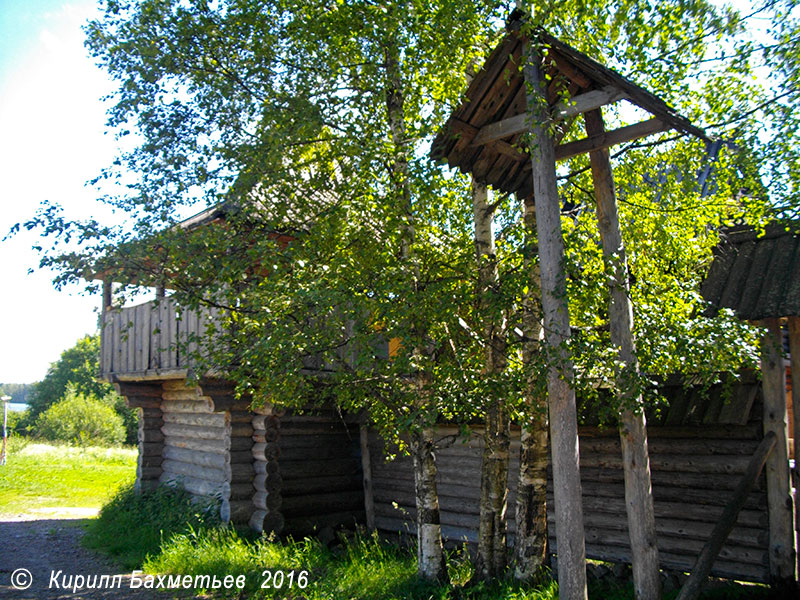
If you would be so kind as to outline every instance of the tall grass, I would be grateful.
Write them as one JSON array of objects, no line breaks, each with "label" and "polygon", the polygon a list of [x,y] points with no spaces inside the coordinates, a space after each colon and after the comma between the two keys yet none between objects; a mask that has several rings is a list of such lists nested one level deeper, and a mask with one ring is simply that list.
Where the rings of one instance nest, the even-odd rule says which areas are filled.
[{"label": "tall grass", "polygon": [[[527,587],[507,581],[467,586],[473,572],[467,556],[463,551],[452,552],[447,563],[452,585],[431,584],[420,581],[416,574],[416,556],[408,549],[384,544],[375,536],[358,536],[341,539],[339,545],[331,549],[313,539],[279,541],[265,538],[248,539],[231,528],[193,531],[175,536],[145,562],[144,571],[155,574],[216,575],[220,579],[227,575],[245,575],[247,585],[243,595],[248,598],[276,598],[318,600],[351,599],[380,600],[551,600],[557,597],[556,585],[549,579],[537,586]],[[265,571],[284,573],[282,585],[278,586],[264,575]],[[297,586],[297,576],[306,571],[308,587]],[[227,591],[228,597],[236,597],[240,590]],[[289,575],[294,570],[293,584],[289,585]]]},{"label": "tall grass", "polygon": [[185,491],[163,486],[141,493],[136,493],[131,484],[121,489],[102,509],[97,519],[90,524],[84,537],[84,544],[88,547],[103,551],[115,557],[128,569],[138,568],[150,554],[159,554],[162,545],[167,543],[175,535],[191,531],[204,530],[219,525],[218,508],[211,503],[204,504],[193,501],[192,496]]}]

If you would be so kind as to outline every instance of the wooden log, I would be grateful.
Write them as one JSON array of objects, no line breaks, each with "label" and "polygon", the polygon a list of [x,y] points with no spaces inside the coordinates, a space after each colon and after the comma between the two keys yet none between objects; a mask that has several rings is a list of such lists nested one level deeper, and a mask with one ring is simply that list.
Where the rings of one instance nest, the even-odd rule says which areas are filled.
[{"label": "wooden log", "polygon": [[161,457],[164,445],[164,444],[160,442],[143,442],[139,444],[139,452],[140,456],[146,457],[151,456],[156,456]]},{"label": "wooden log", "polygon": [[256,460],[253,464],[255,474],[274,474],[280,471],[279,463],[276,461],[262,461]]},{"label": "wooden log", "polygon": [[139,481],[159,479],[163,472],[161,466],[140,466],[137,470],[137,478]]},{"label": "wooden log", "polygon": [[252,500],[255,507],[271,512],[280,510],[283,503],[281,493],[274,493],[263,491],[255,491],[252,496]]},{"label": "wooden log", "polygon": [[170,412],[177,413],[194,413],[213,414],[213,403],[207,398],[202,397],[186,398],[169,398],[176,393],[163,392],[165,397],[162,404],[162,410],[166,413]]},{"label": "wooden log", "polygon": [[221,426],[217,427],[199,426],[194,426],[178,425],[170,423],[164,423],[160,430],[167,436],[172,436],[213,440],[217,440],[225,438],[228,432],[226,428]]},{"label": "wooden log", "polygon": [[237,483],[248,483],[252,486],[255,475],[254,469],[252,464],[242,463],[230,465],[230,480],[232,484]]},{"label": "wooden log", "polygon": [[229,470],[230,466],[230,458],[225,454],[213,453],[187,449],[170,446],[165,446],[163,454],[164,458],[189,464],[212,468]]},{"label": "wooden log", "polygon": [[337,459],[321,460],[311,464],[308,460],[294,461],[285,460],[282,456],[280,463],[280,469],[284,480],[294,479],[311,478],[318,476],[321,472],[327,475],[347,475],[358,474],[360,471],[360,465],[353,460],[343,460]]},{"label": "wooden log", "polygon": [[704,546],[692,570],[689,578],[681,589],[678,600],[695,600],[699,595],[709,575],[715,559],[719,555],[724,543],[734,526],[738,515],[744,504],[744,500],[761,472],[769,454],[775,445],[777,437],[773,431],[766,432],[766,436],[753,456],[747,470],[713,530],[710,537]]},{"label": "wooden log", "polygon": [[233,500],[246,500],[250,501],[256,492],[251,482],[234,482],[230,484],[230,498]]},{"label": "wooden log", "polygon": [[254,431],[252,427],[249,423],[231,423],[231,437],[244,437],[251,438]]},{"label": "wooden log", "polygon": [[275,444],[277,449],[280,449],[280,454],[284,460],[325,460],[332,459],[361,461],[361,457],[357,446],[353,445],[346,445],[346,446],[330,444],[322,445],[316,447],[286,448],[281,448],[281,443]]},{"label": "wooden log", "polygon": [[179,486],[191,493],[202,497],[226,499],[230,496],[230,485],[226,482],[221,483],[164,472],[160,478],[161,482],[174,485]]},{"label": "wooden log", "polygon": [[166,411],[163,416],[163,422],[181,425],[208,427],[224,427],[226,422],[224,414],[206,413],[174,412]]},{"label": "wooden log", "polygon": [[624,143],[660,132],[667,131],[670,127],[659,119],[653,118],[646,121],[626,126],[607,132],[560,145],[554,151],[554,160],[564,160],[582,154],[610,148],[612,146]]},{"label": "wooden log", "polygon": [[537,226],[545,342],[561,367],[551,366],[547,375],[552,461],[557,493],[555,507],[560,535],[564,541],[559,558],[558,576],[560,595],[565,600],[585,600],[587,596],[586,586],[585,547],[580,485],[577,419],[571,360],[564,350],[571,334],[564,268],[564,246],[561,229],[560,202],[556,181],[554,144],[549,129],[549,110],[545,82],[539,67],[541,58],[527,41],[524,52],[523,75],[527,89],[526,100],[527,110],[531,117],[531,159]]},{"label": "wooden log", "polygon": [[182,475],[200,480],[200,479],[221,484],[222,483],[229,481],[229,475],[224,468],[217,468],[206,465],[182,462],[175,460],[165,459],[161,466],[165,473],[177,475]]},{"label": "wooden log", "polygon": [[[256,491],[267,492],[275,494],[281,492],[283,489],[283,482],[279,473],[275,473],[273,474],[256,474],[253,479],[253,486]],[[313,493],[316,491],[312,489],[306,489],[306,493]],[[290,489],[290,493],[297,490]]]},{"label": "wooden log", "polygon": [[781,328],[779,319],[767,319],[765,323],[766,331],[762,340],[762,357],[761,361],[763,396],[763,419],[764,435],[774,431],[776,438],[776,444],[766,463],[767,495],[769,507],[770,552],[770,572],[775,584],[781,584],[794,579],[796,562],[794,551],[794,517],[788,454],[788,420],[786,400],[786,387]]},{"label": "wooden log", "polygon": [[258,442],[252,444],[252,451],[257,460],[268,461],[276,461],[281,455],[281,448],[277,443],[273,442],[265,443],[267,442]]},{"label": "wooden log", "polygon": [[363,494],[362,490],[324,494],[304,495],[289,497],[282,495],[283,500],[282,509],[285,518],[292,518],[354,510],[363,510]]},{"label": "wooden log", "polygon": [[161,466],[163,460],[162,456],[140,456],[138,460],[139,467],[144,468],[157,468],[159,474],[160,474]]},{"label": "wooden log", "polygon": [[229,502],[230,510],[230,521],[236,523],[242,523],[240,524],[248,523],[251,517],[256,509],[250,500],[232,500]]},{"label": "wooden log", "polygon": [[159,430],[163,424],[163,420],[160,416],[156,417],[140,416],[139,423],[139,428],[146,430]]},{"label": "wooden log", "polygon": [[220,454],[225,454],[234,449],[229,445],[233,440],[224,439],[216,439],[216,440],[174,436],[171,435],[164,438],[164,445],[177,448],[182,448],[188,450]]}]

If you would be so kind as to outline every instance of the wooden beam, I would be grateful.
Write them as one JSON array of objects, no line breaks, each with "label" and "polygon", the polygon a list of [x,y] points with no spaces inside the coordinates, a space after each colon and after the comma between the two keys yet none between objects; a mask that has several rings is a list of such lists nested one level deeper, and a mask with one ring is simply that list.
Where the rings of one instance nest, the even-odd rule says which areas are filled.
[{"label": "wooden beam", "polygon": [[[606,148],[590,151],[590,161],[596,200],[596,206],[603,256],[607,271],[613,274],[607,279],[609,290],[609,320],[612,347],[616,348],[621,366],[616,375],[619,379],[616,386],[620,410],[619,430],[623,463],[627,520],[631,546],[635,597],[642,600],[660,598],[660,575],[647,439],[647,430],[641,393],[625,388],[623,369],[635,377],[639,372],[633,335],[633,311],[629,293],[628,274],[625,249],[621,233],[610,158]],[[589,138],[602,138],[605,133],[601,110],[597,108],[584,114],[586,129]]]},{"label": "wooden beam", "polygon": [[561,227],[560,204],[556,178],[554,143],[546,123],[549,117],[545,81],[539,69],[537,53],[528,41],[525,46],[523,72],[527,93],[527,112],[534,117],[531,121],[531,158],[539,250],[542,302],[548,355],[553,357],[547,375],[555,513],[558,539],[558,577],[560,596],[563,600],[587,600],[585,539],[579,463],[579,452],[573,366],[566,348],[570,337],[570,326],[566,287],[566,277],[563,266],[565,252]]},{"label": "wooden beam", "polygon": [[563,160],[581,154],[606,148],[670,129],[670,127],[656,118],[610,131],[558,146],[555,151],[555,160]]},{"label": "wooden beam", "polygon": [[[558,121],[566,119],[627,97],[622,91],[612,86],[608,86],[599,90],[593,90],[558,103],[552,108],[551,113],[553,120]],[[471,146],[476,146],[515,135],[528,129],[528,113],[524,113],[482,126],[471,142]]]},{"label": "wooden beam", "polygon": [[[791,357],[791,395],[793,411],[792,436],[794,443],[794,458],[795,462],[794,477],[794,486],[796,490],[800,490],[800,469],[798,459],[800,455],[800,317],[792,316],[788,318],[789,340],[789,345]],[[797,504],[797,498],[795,498],[795,527],[797,571],[800,574],[800,508]]]},{"label": "wooden beam", "polygon": [[793,501],[790,488],[791,482],[788,455],[788,422],[786,398],[786,385],[781,328],[779,319],[773,318],[764,320],[766,330],[762,339],[761,358],[762,381],[764,401],[763,412],[763,427],[765,435],[773,431],[776,436],[776,445],[767,462],[766,469],[768,509],[769,521],[769,553],[770,575],[773,583],[781,584],[794,579],[795,570]]},{"label": "wooden beam", "polygon": [[759,476],[770,453],[775,445],[777,437],[773,432],[768,432],[754,453],[729,502],[725,507],[708,540],[704,546],[693,567],[689,578],[681,590],[677,600],[695,600],[699,595],[710,573],[714,562],[733,527],[749,493]]}]

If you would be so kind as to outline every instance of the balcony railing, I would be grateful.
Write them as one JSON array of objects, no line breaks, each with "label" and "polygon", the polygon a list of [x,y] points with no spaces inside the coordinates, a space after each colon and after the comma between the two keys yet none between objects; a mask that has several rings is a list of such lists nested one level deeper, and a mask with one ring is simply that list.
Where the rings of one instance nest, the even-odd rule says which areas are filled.
[{"label": "balcony railing", "polygon": [[217,311],[209,309],[194,311],[182,309],[168,297],[159,300],[125,308],[106,310],[103,315],[100,368],[101,377],[108,380],[118,377],[129,378],[144,378],[184,373],[192,367],[191,356],[197,348],[196,340],[205,336],[208,322],[216,316]]}]

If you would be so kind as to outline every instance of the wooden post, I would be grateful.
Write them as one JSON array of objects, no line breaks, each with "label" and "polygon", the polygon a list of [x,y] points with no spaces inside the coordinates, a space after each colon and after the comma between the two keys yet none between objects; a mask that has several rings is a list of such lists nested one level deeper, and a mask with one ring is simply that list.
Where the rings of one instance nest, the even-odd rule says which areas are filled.
[{"label": "wooden post", "polygon": [[554,145],[549,129],[549,112],[544,78],[540,71],[541,54],[526,41],[523,71],[527,94],[526,103],[530,118],[532,169],[540,263],[541,288],[546,343],[556,363],[549,366],[547,378],[558,561],[558,577],[560,596],[563,600],[587,600],[584,530],[575,393],[573,387],[573,366],[565,346],[570,336],[570,327],[564,267],[564,245],[561,229],[560,202],[556,181]]},{"label": "wooden post", "polygon": [[769,549],[770,575],[773,583],[780,585],[795,578],[794,529],[793,503],[790,486],[790,474],[788,456],[788,423],[782,337],[779,319],[771,318],[764,321],[766,331],[762,340],[761,358],[762,379],[764,402],[763,423],[764,433],[774,432],[777,437],[775,449],[768,459],[766,467],[768,509],[769,513]]},{"label": "wooden post", "polygon": [[103,292],[102,309],[103,313],[112,309],[112,281],[109,279],[103,279],[103,287],[102,294]]},{"label": "wooden post", "polygon": [[[800,490],[800,441],[800,323],[800,317],[793,316],[788,318],[789,337],[791,360],[792,404],[793,408],[792,437],[794,441],[794,458],[795,462],[794,475],[794,490]],[[797,504],[797,497],[795,497],[795,518],[796,562],[796,578],[800,573],[800,508]]]},{"label": "wooden post", "polygon": [[757,448],[731,499],[725,507],[708,540],[704,546],[692,570],[689,578],[681,590],[677,600],[694,600],[700,593],[713,565],[714,561],[735,524],[739,513],[744,505],[746,499],[762,470],[766,461],[776,442],[777,436],[772,432],[768,432]]},{"label": "wooden post", "polygon": [[363,480],[364,500],[366,524],[369,531],[375,531],[375,514],[371,464],[371,458],[368,441],[368,426],[363,422],[360,426],[360,442]]},{"label": "wooden post", "polygon": [[[627,517],[631,548],[635,597],[639,600],[659,600],[661,591],[658,554],[645,418],[641,394],[624,389],[626,372],[631,378],[640,375],[633,336],[633,312],[629,294],[628,275],[625,249],[621,233],[611,165],[607,148],[590,152],[590,160],[596,199],[596,207],[604,260],[611,277],[607,278],[610,298],[609,313],[611,343],[618,351],[618,357],[622,367],[617,373],[617,388],[620,422],[620,436],[623,461]],[[601,136],[605,131],[601,110],[597,109],[584,114],[586,129],[588,136]]]}]

